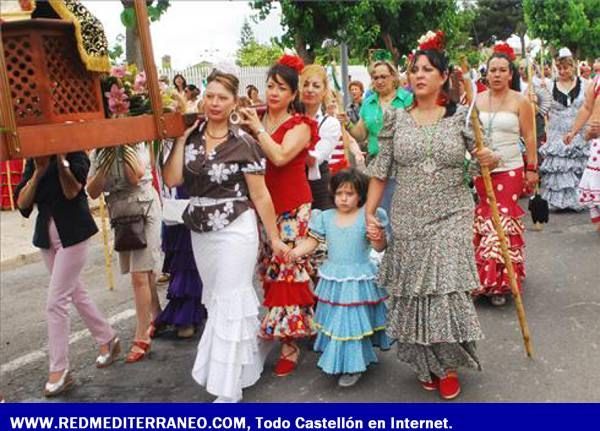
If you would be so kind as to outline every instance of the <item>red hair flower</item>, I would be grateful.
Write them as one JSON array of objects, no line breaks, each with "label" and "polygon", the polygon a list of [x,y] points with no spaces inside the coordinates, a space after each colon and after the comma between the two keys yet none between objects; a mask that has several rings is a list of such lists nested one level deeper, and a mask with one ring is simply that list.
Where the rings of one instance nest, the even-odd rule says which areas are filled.
[{"label": "red hair flower", "polygon": [[298,74],[300,74],[304,68],[304,63],[302,59],[298,56],[294,55],[284,54],[277,62],[277,63],[291,68],[297,71]]},{"label": "red hair flower", "polygon": [[445,46],[445,34],[440,30],[435,32],[429,31],[418,40],[418,50],[428,50],[443,51]]},{"label": "red hair flower", "polygon": [[505,42],[499,42],[494,45],[493,50],[494,53],[498,53],[505,54],[512,63],[516,58],[515,52],[511,46]]}]

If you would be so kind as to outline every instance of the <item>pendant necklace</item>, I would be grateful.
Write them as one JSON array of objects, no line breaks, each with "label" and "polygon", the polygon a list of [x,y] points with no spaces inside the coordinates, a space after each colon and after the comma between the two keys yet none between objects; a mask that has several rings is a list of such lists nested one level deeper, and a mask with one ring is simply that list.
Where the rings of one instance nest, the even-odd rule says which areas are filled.
[{"label": "pendant necklace", "polygon": [[493,148],[492,141],[492,130],[493,122],[496,116],[503,106],[507,96],[508,96],[508,92],[504,95],[498,107],[498,111],[492,111],[492,97],[490,91],[489,95],[489,99],[488,116],[489,114],[488,124],[486,132],[486,135],[490,144]]},{"label": "pendant necklace", "polygon": [[432,174],[437,168],[436,164],[433,158],[432,149],[432,143],[434,138],[437,131],[437,125],[430,127],[429,132],[426,132],[427,129],[422,126],[422,130],[427,139],[426,144],[425,153],[425,159],[420,165],[421,169],[427,174]]},{"label": "pendant necklace", "polygon": [[422,171],[427,174],[431,174],[437,170],[437,166],[433,157],[433,141],[438,131],[439,122],[443,116],[443,112],[442,115],[438,117],[434,123],[430,125],[421,125],[420,129],[426,138],[425,147],[425,160],[419,164]]}]

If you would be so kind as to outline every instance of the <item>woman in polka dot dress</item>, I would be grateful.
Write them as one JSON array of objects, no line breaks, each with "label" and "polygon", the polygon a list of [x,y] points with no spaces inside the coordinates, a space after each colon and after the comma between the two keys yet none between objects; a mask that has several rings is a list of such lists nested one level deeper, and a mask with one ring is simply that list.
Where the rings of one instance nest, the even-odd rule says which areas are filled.
[{"label": "woman in polka dot dress", "polygon": [[579,186],[579,204],[590,209],[591,222],[596,225],[597,230],[600,234],[600,75],[596,75],[593,85],[590,85],[586,91],[584,104],[578,113],[572,129],[564,138],[565,144],[570,145],[573,139],[587,122],[589,126],[585,136],[586,139],[590,139],[590,154],[582,177]]},{"label": "woman in polka dot dress", "polygon": [[[492,181],[500,215],[500,219],[509,243],[509,252],[517,278],[519,289],[523,289],[521,283],[525,276],[524,235],[524,225],[521,219],[525,213],[518,203],[518,198],[525,184],[531,190],[538,181],[536,144],[533,135],[533,116],[531,105],[527,99],[518,92],[519,78],[510,54],[505,52],[494,52],[488,62],[488,78],[490,85],[489,91],[478,94],[477,103],[483,128],[489,144],[499,159],[499,166],[492,171]],[[491,209],[488,202],[482,177],[475,177],[475,184],[479,199],[475,212],[474,231],[475,254],[481,286],[474,294],[489,296],[493,305],[500,306],[506,303],[506,295],[511,293],[506,267],[501,251],[499,239],[493,226]],[[525,141],[527,164],[525,168],[519,144],[520,136]]]}]

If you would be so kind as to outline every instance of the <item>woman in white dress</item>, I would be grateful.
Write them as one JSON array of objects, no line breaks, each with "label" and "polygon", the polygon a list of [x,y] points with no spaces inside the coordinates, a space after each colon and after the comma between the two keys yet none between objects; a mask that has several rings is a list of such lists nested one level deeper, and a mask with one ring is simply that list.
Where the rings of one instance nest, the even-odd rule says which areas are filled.
[{"label": "woman in white dress", "polygon": [[200,341],[192,375],[208,392],[217,396],[216,402],[239,402],[242,398],[242,389],[255,384],[262,372],[266,349],[262,349],[257,338],[259,330],[258,310],[259,304],[253,285],[253,279],[258,253],[258,233],[255,209],[266,229],[271,246],[275,253],[282,256],[289,248],[281,241],[276,224],[276,218],[271,198],[264,181],[265,160],[255,140],[248,134],[232,126],[228,120],[238,114],[232,113],[236,106],[239,82],[233,74],[215,70],[208,78],[205,96],[205,110],[207,121],[198,128],[196,124],[176,141],[163,170],[163,178],[167,186],[185,185],[190,195],[190,202],[183,215],[183,221],[191,231],[194,256],[203,284],[202,301],[208,312],[208,319]]}]

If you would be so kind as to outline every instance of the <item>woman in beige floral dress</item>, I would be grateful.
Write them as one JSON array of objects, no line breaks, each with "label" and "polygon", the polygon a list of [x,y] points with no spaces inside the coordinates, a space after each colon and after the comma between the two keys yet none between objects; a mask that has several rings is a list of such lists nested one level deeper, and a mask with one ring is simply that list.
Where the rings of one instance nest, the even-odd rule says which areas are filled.
[{"label": "woman in beige floral dress", "polygon": [[[396,191],[392,200],[391,215],[392,237],[380,268],[379,283],[389,291],[388,335],[397,340],[399,359],[410,365],[425,390],[439,391],[442,398],[453,399],[461,392],[456,369],[460,366],[481,369],[474,343],[484,337],[470,295],[479,285],[471,241],[474,203],[468,189],[463,183],[463,162],[466,150],[472,150],[472,142],[465,129],[467,109],[448,102],[444,95],[448,77],[448,60],[440,50],[418,50],[409,71],[411,85],[415,92],[415,102],[409,110],[389,110],[384,117],[384,125],[379,137],[380,152],[367,169],[371,177],[366,211],[369,227],[377,224],[375,213],[388,178],[396,178]],[[482,165],[492,165],[496,159],[490,150],[484,149],[477,157]]]}]

